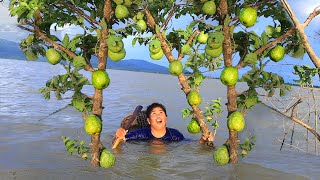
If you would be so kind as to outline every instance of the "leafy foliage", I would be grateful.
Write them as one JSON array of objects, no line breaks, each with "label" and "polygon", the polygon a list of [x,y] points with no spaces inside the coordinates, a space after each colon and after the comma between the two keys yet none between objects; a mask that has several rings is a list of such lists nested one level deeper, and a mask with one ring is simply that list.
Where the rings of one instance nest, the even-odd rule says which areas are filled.
[{"label": "leafy foliage", "polygon": [[247,155],[249,150],[250,151],[255,147],[256,137],[254,136],[249,137],[251,138],[244,138],[244,142],[240,144],[239,143],[239,148],[242,149],[241,156],[242,157],[248,156]]},{"label": "leafy foliage", "polygon": [[85,146],[85,141],[83,140],[80,141],[76,139],[72,140],[68,137],[63,136],[61,137],[65,145],[66,149],[70,154],[77,153],[80,157],[84,159],[88,159],[88,155],[86,154],[90,151],[90,147]]},{"label": "leafy foliage", "polygon": [[319,74],[320,72],[320,68],[313,68],[307,65],[301,66],[295,65],[294,68],[295,72],[292,73],[299,76],[299,80],[293,80],[296,82],[300,84],[301,85],[312,85],[313,83],[312,78]]}]

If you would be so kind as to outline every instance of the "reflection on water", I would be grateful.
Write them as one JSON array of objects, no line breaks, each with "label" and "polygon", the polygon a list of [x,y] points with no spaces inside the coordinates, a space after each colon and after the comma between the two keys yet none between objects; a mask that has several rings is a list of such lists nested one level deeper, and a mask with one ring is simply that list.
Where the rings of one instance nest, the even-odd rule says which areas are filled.
[{"label": "reflection on water", "polygon": [[[83,139],[88,143],[90,139],[83,130],[83,121],[80,114],[72,107],[63,108],[70,103],[70,99],[59,101],[54,99],[46,100],[38,93],[38,89],[44,86],[46,82],[53,74],[64,73],[61,66],[52,66],[47,63],[7,60],[1,59],[0,64],[2,68],[0,75],[0,179],[21,179],[25,180],[50,179],[158,179],[278,179],[306,179],[301,176],[319,180],[320,172],[317,167],[320,167],[320,157],[309,156],[291,149],[279,152],[279,143],[275,143],[275,137],[283,133],[281,125],[276,122],[278,115],[268,111],[262,106],[258,106],[253,110],[249,111],[246,121],[248,128],[241,134],[240,138],[246,137],[246,133],[253,133],[257,138],[257,147],[245,158],[240,160],[239,164],[235,165],[218,166],[213,160],[213,150],[198,144],[199,135],[189,134],[186,128],[187,120],[181,119],[181,110],[188,106],[175,76],[112,70],[108,70],[111,80],[110,86],[104,91],[103,129],[101,139],[106,148],[111,150],[111,140],[122,119],[132,111],[139,104],[145,107],[152,102],[157,101],[166,105],[168,110],[168,126],[177,129],[183,133],[190,141],[167,143],[157,141],[145,142],[127,142],[122,144],[120,149],[113,152],[116,157],[116,166],[107,169],[92,167],[89,162],[68,154],[60,136],[68,136],[74,139]],[[219,81],[211,80],[205,80],[203,86],[207,87],[201,90],[203,95],[203,105],[218,97],[225,98],[225,88]],[[216,138],[216,145],[219,146],[225,142],[228,135],[226,131],[226,125],[223,121],[227,113],[224,108]],[[87,85],[84,92],[91,96],[93,89]],[[61,108],[65,109],[48,117],[47,115]],[[70,98],[70,93],[64,96]],[[85,73],[89,79],[89,74]]]},{"label": "reflection on water", "polygon": [[166,142],[156,139],[155,140],[151,140],[148,145],[149,149],[149,152],[153,154],[162,154],[166,153],[167,149],[167,145]]}]

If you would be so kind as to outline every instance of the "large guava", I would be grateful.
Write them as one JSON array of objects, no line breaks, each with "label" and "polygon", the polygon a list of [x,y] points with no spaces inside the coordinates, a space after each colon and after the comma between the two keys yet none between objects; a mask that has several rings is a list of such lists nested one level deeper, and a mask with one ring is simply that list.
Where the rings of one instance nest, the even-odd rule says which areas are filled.
[{"label": "large guava", "polygon": [[179,76],[183,71],[183,66],[181,62],[182,61],[176,60],[172,61],[169,65],[169,71],[171,74],[175,76]]},{"label": "large guava", "polygon": [[115,10],[115,14],[116,18],[121,19],[128,17],[129,13],[129,11],[127,7],[123,5],[117,5]]},{"label": "large guava", "polygon": [[103,148],[100,155],[100,166],[106,168],[108,168],[114,165],[116,161],[115,157],[114,156],[111,152],[104,148]]},{"label": "large guava", "polygon": [[275,62],[277,62],[283,59],[285,53],[285,49],[280,45],[277,46],[270,51],[270,59]]},{"label": "large guava", "polygon": [[121,60],[126,56],[126,52],[124,48],[119,52],[116,52],[116,53],[109,50],[108,51],[108,55],[111,60],[116,62]]},{"label": "large guava", "polygon": [[93,114],[90,115],[86,118],[84,128],[87,134],[91,135],[95,135],[100,133],[102,129],[102,123],[99,117]]},{"label": "large guava", "polygon": [[216,12],[216,5],[214,1],[207,1],[207,3],[206,1],[202,7],[202,12],[207,15],[214,15]]},{"label": "large guava", "polygon": [[209,45],[206,45],[205,49],[205,53],[210,56],[214,58],[215,58],[219,57],[222,53],[223,52],[223,48],[221,45],[220,47],[215,49],[210,47]]},{"label": "large guava", "polygon": [[228,127],[230,131],[234,131],[239,132],[243,130],[245,126],[245,120],[243,114],[240,112],[236,111],[229,115],[227,122]]},{"label": "large guava", "polygon": [[50,64],[54,65],[58,64],[61,60],[61,56],[59,52],[56,50],[52,48],[49,48],[46,52],[46,56],[47,60]]},{"label": "large guava", "polygon": [[101,90],[107,87],[108,87],[109,83],[110,83],[110,79],[108,73],[106,71],[102,70],[97,70],[93,72],[92,73],[92,83],[95,88]]},{"label": "large guava", "polygon": [[201,98],[201,97],[197,91],[192,90],[192,91],[189,92],[187,96],[187,100],[190,106],[194,106],[192,105],[199,106],[197,105],[201,104],[202,99]]},{"label": "large guava", "polygon": [[235,67],[229,66],[231,67],[225,67],[222,71],[220,75],[220,79],[223,84],[227,86],[231,86],[235,85],[238,81],[238,69]]},{"label": "large guava", "polygon": [[255,8],[251,7],[247,7],[247,8],[242,9],[239,16],[240,23],[247,27],[247,28],[251,27],[256,23],[257,19],[257,10]]},{"label": "large guava", "polygon": [[222,146],[218,148],[219,149],[215,151],[213,156],[215,161],[216,162],[221,165],[224,165],[228,163],[230,159],[230,157],[228,149],[226,145],[222,145]]},{"label": "large guava", "polygon": [[158,53],[152,54],[154,53],[150,53],[150,57],[154,60],[160,60],[163,56],[164,52],[163,54],[162,48]]},{"label": "large guava", "polygon": [[196,119],[192,118],[189,122],[187,126],[188,133],[189,132],[193,134],[199,133],[201,129],[200,125],[199,124]]}]

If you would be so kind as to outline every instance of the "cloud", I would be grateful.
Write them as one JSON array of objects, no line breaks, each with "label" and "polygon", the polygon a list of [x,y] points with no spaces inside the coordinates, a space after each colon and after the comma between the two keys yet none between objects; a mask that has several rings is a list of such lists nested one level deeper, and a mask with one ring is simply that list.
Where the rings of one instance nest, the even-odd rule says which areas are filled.
[{"label": "cloud", "polygon": [[17,18],[15,17],[11,17],[10,14],[8,7],[4,6],[1,3],[0,6],[0,24],[16,24],[17,22]]},{"label": "cloud", "polygon": [[[309,15],[309,14],[313,12],[316,7],[320,5],[320,1],[318,0],[305,0],[303,1],[291,0],[288,2],[291,8],[298,18],[300,22],[300,23],[304,22]],[[319,16],[314,19],[318,21],[320,20]]]}]

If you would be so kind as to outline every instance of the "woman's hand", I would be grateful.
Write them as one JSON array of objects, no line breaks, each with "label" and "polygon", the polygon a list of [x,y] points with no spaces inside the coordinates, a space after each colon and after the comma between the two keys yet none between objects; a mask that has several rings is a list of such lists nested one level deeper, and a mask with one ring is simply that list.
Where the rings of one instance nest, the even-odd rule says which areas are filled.
[{"label": "woman's hand", "polygon": [[124,128],[119,128],[116,132],[115,136],[117,136],[115,137],[124,141],[126,140],[125,137],[125,136],[128,131],[129,130],[125,130]]}]

